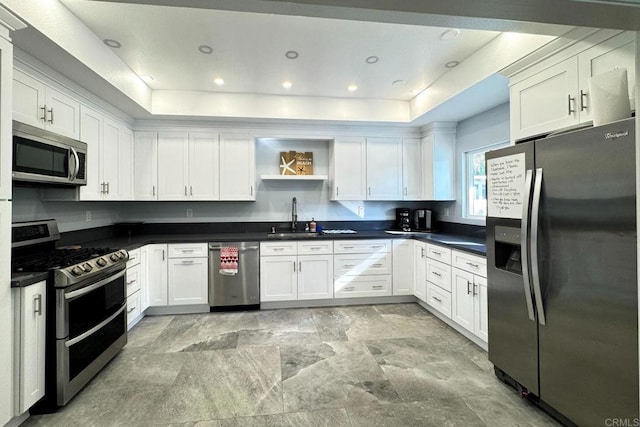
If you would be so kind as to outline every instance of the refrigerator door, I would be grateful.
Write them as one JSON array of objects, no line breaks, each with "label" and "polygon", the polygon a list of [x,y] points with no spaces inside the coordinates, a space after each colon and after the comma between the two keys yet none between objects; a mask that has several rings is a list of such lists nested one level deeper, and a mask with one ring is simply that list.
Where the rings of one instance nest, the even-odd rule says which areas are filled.
[{"label": "refrigerator door", "polygon": [[[487,245],[488,321],[489,331],[488,345],[489,359],[495,366],[507,374],[534,394],[538,394],[538,370],[537,325],[531,294],[530,282],[527,276],[527,268],[526,243],[523,250],[523,240],[522,225],[528,221],[530,202],[530,193],[533,177],[531,172],[529,182],[519,172],[534,171],[534,143],[528,143],[486,153],[488,184],[488,215],[486,223]],[[499,208],[513,192],[508,190],[509,184],[520,188],[520,199],[523,205],[509,213]],[[518,181],[510,184],[502,177],[507,175],[506,168],[512,167],[514,159],[519,159],[525,161],[513,179]]]},{"label": "refrigerator door", "polygon": [[547,324],[539,326],[540,398],[579,425],[604,425],[606,419],[638,419],[638,306],[636,271],[636,209],[634,120],[624,121],[536,141],[536,167],[542,170],[541,193],[539,203],[538,249],[541,302]]}]

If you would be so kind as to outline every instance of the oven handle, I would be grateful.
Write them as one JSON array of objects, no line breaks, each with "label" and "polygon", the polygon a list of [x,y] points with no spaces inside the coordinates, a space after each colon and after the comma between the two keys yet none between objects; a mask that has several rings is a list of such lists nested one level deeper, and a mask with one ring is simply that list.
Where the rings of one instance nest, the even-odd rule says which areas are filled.
[{"label": "oven handle", "polygon": [[115,318],[124,311],[126,307],[126,303],[123,303],[122,307],[116,312],[108,318],[103,321],[94,327],[80,335],[72,339],[65,341],[65,346],[68,348],[77,343],[87,338],[95,333],[101,329]]},{"label": "oven handle", "polygon": [[115,279],[119,278],[125,275],[127,269],[124,269],[118,273],[114,275],[110,275],[110,276],[91,285],[87,286],[71,292],[65,293],[65,300],[69,300],[86,294],[91,292],[111,282]]}]

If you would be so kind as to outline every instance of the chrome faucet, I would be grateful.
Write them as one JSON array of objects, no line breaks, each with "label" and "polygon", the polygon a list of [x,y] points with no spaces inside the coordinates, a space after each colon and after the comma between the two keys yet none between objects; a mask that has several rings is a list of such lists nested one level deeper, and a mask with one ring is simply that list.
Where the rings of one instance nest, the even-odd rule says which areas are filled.
[{"label": "chrome faucet", "polygon": [[295,233],[297,226],[297,201],[296,197],[293,197],[292,202],[292,210],[291,231]]}]

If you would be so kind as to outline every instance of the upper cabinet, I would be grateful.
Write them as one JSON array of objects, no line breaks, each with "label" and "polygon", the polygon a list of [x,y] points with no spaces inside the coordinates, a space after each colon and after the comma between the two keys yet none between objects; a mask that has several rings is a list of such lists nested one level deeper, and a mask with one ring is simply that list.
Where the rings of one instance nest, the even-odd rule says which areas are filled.
[{"label": "upper cabinet", "polygon": [[425,129],[426,134],[422,139],[423,190],[422,200],[437,200],[442,201],[451,200],[455,200],[455,151],[456,123],[452,122],[435,122],[428,125]]},{"label": "upper cabinet", "polygon": [[34,126],[44,128],[56,133],[76,139],[80,138],[80,103],[72,98],[34,78],[14,68],[13,91],[13,119]]},{"label": "upper cabinet", "polygon": [[402,200],[423,200],[422,194],[423,192],[423,178],[422,155],[422,144],[420,139],[416,138],[404,138],[402,144],[402,178],[403,182],[402,193]]},{"label": "upper cabinet", "polygon": [[220,158],[220,168],[219,172],[220,182],[220,200],[239,200],[254,201],[256,197],[255,192],[255,141],[252,136],[243,134],[221,134],[219,154]]},{"label": "upper cabinet", "polygon": [[382,138],[374,137],[366,139],[366,168],[367,200],[402,200],[402,140],[399,138]]},{"label": "upper cabinet", "polygon": [[367,176],[366,159],[366,139],[361,137],[346,137],[344,138],[337,138],[330,144],[330,178],[331,182],[330,197],[331,200],[366,200],[366,180]]},{"label": "upper cabinet", "polygon": [[158,136],[157,132],[136,132],[134,138],[134,196],[135,200],[157,200],[158,158]]},{"label": "upper cabinet", "polygon": [[630,102],[633,109],[635,103],[634,96],[636,83],[635,72],[635,43],[633,33],[622,33],[616,36],[578,52],[559,61],[557,57],[550,58],[538,66],[524,72],[514,80],[510,90],[511,140],[518,140],[586,123],[592,120],[592,103],[589,87],[589,78],[616,68],[626,68],[628,77]]}]

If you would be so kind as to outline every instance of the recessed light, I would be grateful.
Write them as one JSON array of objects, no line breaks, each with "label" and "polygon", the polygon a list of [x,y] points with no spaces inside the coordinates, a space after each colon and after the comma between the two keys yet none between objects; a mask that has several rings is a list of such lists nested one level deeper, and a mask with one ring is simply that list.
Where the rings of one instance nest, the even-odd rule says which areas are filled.
[{"label": "recessed light", "polygon": [[282,86],[286,89],[290,89],[292,86],[292,82],[290,81],[284,81],[282,84]]},{"label": "recessed light", "polygon": [[458,29],[448,29],[441,34],[440,39],[444,41],[448,40],[452,40],[456,38],[460,35],[460,30]]},{"label": "recessed light", "polygon": [[451,62],[447,62],[445,65],[446,68],[453,68],[459,65],[459,61],[449,61]]},{"label": "recessed light", "polygon": [[380,59],[376,56],[370,56],[365,59],[365,61],[366,63],[371,64],[377,63],[379,60]]},{"label": "recessed light", "polygon": [[218,77],[214,79],[214,83],[219,86],[221,86],[225,84],[224,79],[223,79],[219,77]]},{"label": "recessed light", "polygon": [[355,92],[358,88],[358,86],[354,84],[350,84],[347,88],[348,91],[351,92]]},{"label": "recessed light", "polygon": [[108,46],[112,48],[119,48],[121,47],[121,43],[115,40],[111,39],[104,39],[103,42]]},{"label": "recessed light", "polygon": [[285,56],[289,59],[294,59],[298,58],[299,55],[297,51],[292,50],[285,52]]},{"label": "recessed light", "polygon": [[144,74],[140,74],[139,76],[142,80],[146,82],[150,82],[154,80],[154,77],[150,75]]},{"label": "recessed light", "polygon": [[399,79],[392,82],[392,85],[398,86],[405,85],[407,83],[406,80]]},{"label": "recessed light", "polygon": [[199,51],[204,54],[210,54],[213,52],[213,48],[211,46],[205,45],[200,45],[198,48]]}]

